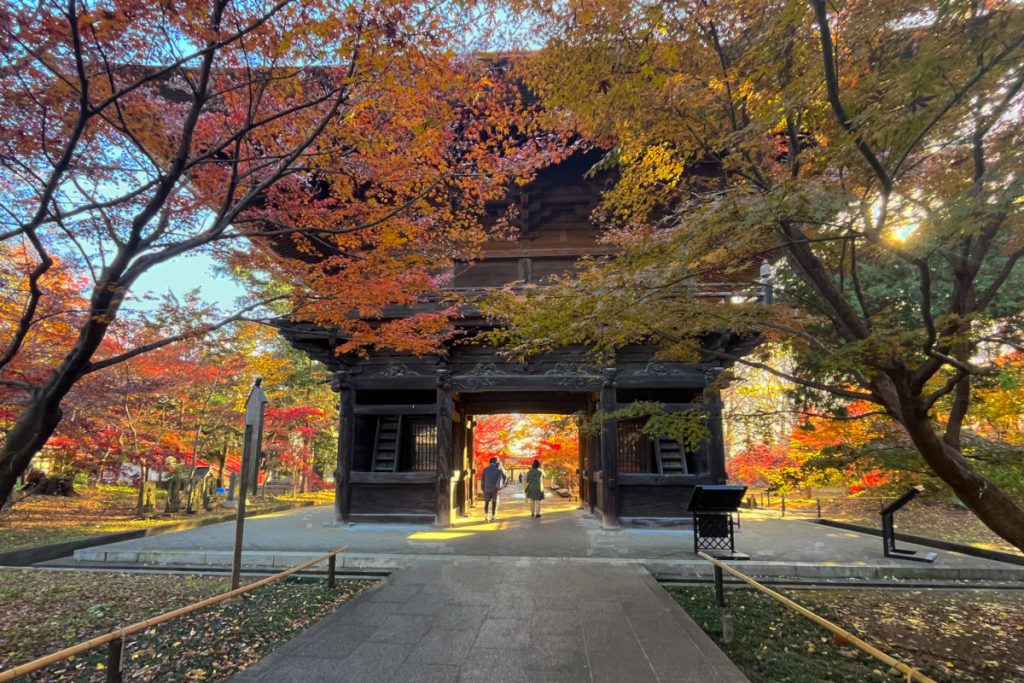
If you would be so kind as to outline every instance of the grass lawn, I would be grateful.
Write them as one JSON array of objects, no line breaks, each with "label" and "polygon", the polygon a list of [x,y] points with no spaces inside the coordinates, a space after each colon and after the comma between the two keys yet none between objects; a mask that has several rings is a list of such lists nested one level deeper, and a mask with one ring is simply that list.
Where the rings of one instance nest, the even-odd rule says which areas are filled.
[{"label": "grass lawn", "polygon": [[[1024,680],[1024,650],[1019,644],[1024,636],[1024,595],[1013,591],[922,591],[854,589],[785,590],[792,599],[853,632],[893,656],[915,666],[938,681],[992,681],[1006,683]],[[851,683],[889,678],[888,667],[848,644],[836,641],[831,633],[762,594],[747,588],[727,589],[727,609],[735,617],[735,638],[731,644],[722,643],[721,609],[715,606],[713,587],[671,588],[674,598],[755,683],[813,682],[824,681]]]},{"label": "grass lawn", "polygon": [[[180,513],[172,515],[156,514],[141,518],[135,514],[137,490],[126,486],[100,486],[95,488],[79,487],[77,496],[71,497],[30,495],[17,502],[12,511],[0,518],[0,552],[79,539],[102,534],[152,527],[209,516],[219,516],[230,514],[230,510],[216,508],[208,512],[203,510],[191,515]],[[248,503],[247,511],[251,513],[280,504],[275,498],[257,499]],[[159,491],[158,510],[162,510],[165,492]]]},{"label": "grass lawn", "polygon": [[304,502],[308,501],[317,504],[321,504],[334,503],[335,497],[335,492],[332,488],[328,490],[312,491],[304,493],[288,494],[279,494],[275,496],[277,500],[281,501],[296,502]]},{"label": "grass lawn", "polygon": [[[87,639],[228,590],[228,578],[185,575],[47,571],[28,569],[0,571],[0,670]],[[341,581],[332,592],[324,579],[289,578],[254,591],[244,600],[211,607],[150,629],[127,640],[124,658],[125,681],[213,681],[227,679],[370,585],[371,581]],[[58,663],[31,676],[28,680],[104,681],[105,647],[84,656]]]}]

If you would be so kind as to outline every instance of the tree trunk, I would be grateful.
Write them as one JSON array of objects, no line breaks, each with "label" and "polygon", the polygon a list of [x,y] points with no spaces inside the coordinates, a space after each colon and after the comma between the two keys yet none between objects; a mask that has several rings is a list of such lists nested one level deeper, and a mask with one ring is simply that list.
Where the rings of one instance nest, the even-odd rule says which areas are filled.
[{"label": "tree trunk", "polygon": [[32,459],[54,432],[60,422],[62,415],[59,398],[47,400],[41,394],[33,398],[23,411],[12,430],[8,434],[3,447],[0,451],[0,510],[4,507],[11,498],[17,479],[28,467]]},{"label": "tree trunk", "polygon": [[148,467],[143,464],[140,467],[140,478],[138,487],[136,509],[137,515],[141,517],[144,513],[145,503],[145,486],[148,479]]},{"label": "tree trunk", "polygon": [[0,451],[0,510],[9,501],[17,478],[25,471],[34,456],[54,433],[62,417],[61,403],[73,386],[86,370],[97,349],[102,342],[110,325],[116,317],[120,306],[131,282],[118,279],[130,259],[123,250],[106,268],[93,291],[88,310],[89,321],[80,328],[77,339],[53,373],[32,395],[20,414]]},{"label": "tree trunk", "polygon": [[940,479],[948,485],[965,505],[992,531],[1018,548],[1024,550],[1024,508],[987,478],[975,470],[957,449],[949,446],[938,432],[931,420],[912,409],[904,409],[902,421],[912,441],[924,460]]}]

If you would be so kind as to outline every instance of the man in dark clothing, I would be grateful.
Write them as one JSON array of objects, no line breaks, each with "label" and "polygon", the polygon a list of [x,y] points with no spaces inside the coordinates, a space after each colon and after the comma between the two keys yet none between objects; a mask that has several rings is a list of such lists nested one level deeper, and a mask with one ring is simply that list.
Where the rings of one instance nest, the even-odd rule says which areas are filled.
[{"label": "man in dark clothing", "polygon": [[[482,486],[484,497],[484,501],[485,521],[495,521],[498,503],[498,491],[503,488],[507,480],[506,474],[501,467],[497,457],[490,457],[489,466],[482,471]],[[488,508],[490,505],[490,516],[488,519]]]}]

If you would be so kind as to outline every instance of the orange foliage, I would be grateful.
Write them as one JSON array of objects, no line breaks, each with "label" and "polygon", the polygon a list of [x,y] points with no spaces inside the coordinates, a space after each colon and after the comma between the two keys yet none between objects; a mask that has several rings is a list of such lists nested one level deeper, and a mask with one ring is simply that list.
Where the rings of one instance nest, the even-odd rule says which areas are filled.
[{"label": "orange foliage", "polygon": [[480,416],[474,429],[474,462],[479,476],[491,457],[498,457],[505,468],[524,469],[530,467],[535,459],[539,459],[544,469],[550,473],[559,470],[569,475],[578,469],[579,447],[577,428],[571,416],[552,415],[503,414]]}]

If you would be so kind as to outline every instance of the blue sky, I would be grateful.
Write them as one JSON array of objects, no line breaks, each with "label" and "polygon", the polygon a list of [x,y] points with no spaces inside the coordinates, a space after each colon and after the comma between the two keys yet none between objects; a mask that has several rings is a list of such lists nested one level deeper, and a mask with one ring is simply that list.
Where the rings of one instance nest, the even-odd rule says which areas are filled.
[{"label": "blue sky", "polygon": [[202,299],[208,303],[216,304],[223,310],[230,310],[234,305],[236,298],[245,294],[244,290],[238,283],[224,275],[215,273],[214,268],[215,262],[211,256],[202,253],[185,256],[180,256],[153,268],[142,276],[132,288],[133,300],[127,304],[128,309],[143,310],[155,307],[153,303],[143,299],[148,294],[159,296],[169,291],[180,298],[187,292],[198,287]]}]

